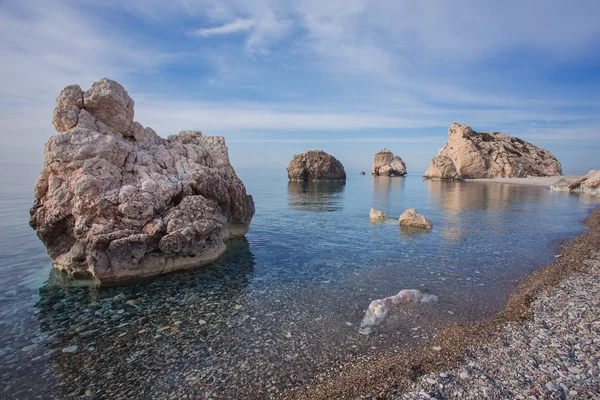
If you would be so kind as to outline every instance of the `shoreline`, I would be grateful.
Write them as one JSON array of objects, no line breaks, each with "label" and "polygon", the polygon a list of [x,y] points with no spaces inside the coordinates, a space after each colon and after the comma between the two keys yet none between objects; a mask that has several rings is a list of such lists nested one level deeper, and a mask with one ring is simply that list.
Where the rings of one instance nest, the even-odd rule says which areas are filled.
[{"label": "shoreline", "polygon": [[469,179],[465,179],[466,182],[489,182],[511,184],[534,186],[539,186],[548,187],[553,184],[557,182],[558,180],[563,179],[570,181],[574,181],[584,176],[584,174],[573,174],[569,175],[562,175],[546,177],[537,177],[515,178],[485,178]]},{"label": "shoreline", "polygon": [[[431,386],[430,381],[438,384],[433,377],[423,378],[430,374],[436,374],[461,367],[470,352],[484,351],[486,347],[493,347],[503,333],[513,325],[518,325],[517,329],[534,319],[539,311],[532,308],[536,300],[572,277],[587,273],[595,266],[594,253],[600,251],[600,206],[597,206],[583,223],[589,229],[577,236],[567,240],[561,245],[559,257],[552,263],[535,271],[522,280],[510,296],[502,310],[488,320],[473,324],[446,324],[437,329],[432,339],[425,345],[398,353],[387,353],[361,360],[344,366],[336,376],[325,376],[315,379],[314,383],[302,389],[287,393],[292,397],[300,399],[359,398],[363,396],[370,398],[397,398],[405,392],[418,387],[418,380],[427,379],[424,384]],[[429,398],[427,391],[411,395],[420,398]],[[485,397],[492,393],[483,392],[478,398]]]}]

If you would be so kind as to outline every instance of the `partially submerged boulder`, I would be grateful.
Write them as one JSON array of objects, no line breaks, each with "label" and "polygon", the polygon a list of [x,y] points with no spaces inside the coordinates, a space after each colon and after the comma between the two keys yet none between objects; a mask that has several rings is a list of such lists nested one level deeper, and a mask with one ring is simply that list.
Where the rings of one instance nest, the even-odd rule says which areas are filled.
[{"label": "partially submerged boulder", "polygon": [[374,209],[376,208],[371,208],[370,213],[370,219],[374,220],[378,220],[382,221],[387,219],[387,218],[386,214],[381,211]]},{"label": "partially submerged boulder", "polygon": [[67,86],[59,95],[52,122],[59,133],[51,137],[45,145],[44,166],[35,184],[35,201],[31,211],[30,225],[36,230],[56,268],[71,274],[90,274],[101,281],[112,281],[160,274],[212,261],[223,253],[228,238],[245,235],[255,212],[253,200],[230,164],[226,145],[223,137],[208,137],[197,131],[183,131],[166,139],[159,137],[152,129],[134,121],[134,102],[123,87],[115,81],[100,79],[85,94],[78,85]]},{"label": "partially submerged boulder", "polygon": [[434,295],[423,293],[418,290],[412,289],[404,289],[396,295],[381,299],[373,300],[366,311],[360,326],[362,333],[370,333],[370,327],[379,325],[383,323],[395,306],[412,303],[413,304],[426,303],[438,301],[438,297]]},{"label": "partially submerged boulder", "polygon": [[408,208],[410,209],[405,210],[399,218],[399,225],[409,227],[424,229],[431,229],[433,225],[431,221],[426,217],[420,214],[413,208]]},{"label": "partially submerged boulder", "polygon": [[551,185],[550,184],[550,188],[552,191],[565,192],[569,192],[570,190],[570,186],[572,182],[566,179],[559,179],[558,181]]},{"label": "partially submerged boulder", "polygon": [[573,192],[588,193],[598,195],[600,195],[600,170],[591,170],[589,173],[576,180],[572,182],[565,179],[561,179],[555,183],[550,186],[550,189],[554,191],[562,191]]},{"label": "partially submerged boulder", "polygon": [[374,161],[372,167],[371,174],[378,176],[403,176],[407,174],[405,162],[398,156],[394,156],[392,152],[388,149],[384,149],[374,155]]},{"label": "partially submerged boulder", "polygon": [[294,156],[287,169],[289,179],[293,181],[346,181],[346,175],[343,164],[332,156],[321,150],[310,150],[310,151]]},{"label": "partially submerged boulder", "polygon": [[431,161],[430,167],[424,175],[424,179],[454,179],[463,178],[467,179],[505,177],[537,177],[562,175],[562,168],[560,162],[549,152],[520,139],[497,132],[475,132],[468,125],[452,124],[448,130],[449,139],[447,143]]}]

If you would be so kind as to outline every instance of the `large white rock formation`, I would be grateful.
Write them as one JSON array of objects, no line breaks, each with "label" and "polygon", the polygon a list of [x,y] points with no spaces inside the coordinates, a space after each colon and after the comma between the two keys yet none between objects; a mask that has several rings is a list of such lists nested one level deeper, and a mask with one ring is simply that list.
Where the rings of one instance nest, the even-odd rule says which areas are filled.
[{"label": "large white rock formation", "polygon": [[448,130],[449,139],[447,143],[431,161],[430,167],[424,175],[424,179],[456,179],[463,178],[472,179],[476,178],[513,177],[532,177],[561,175],[562,169],[560,162],[548,151],[535,146],[518,138],[496,132],[474,132],[468,125],[452,124]]},{"label": "large white rock formation", "polygon": [[35,202],[31,210],[30,224],[44,243],[55,267],[68,272],[90,274],[102,281],[109,281],[160,274],[212,261],[222,253],[229,238],[243,235],[247,232],[254,213],[254,202],[229,162],[228,151],[223,138],[203,136],[200,131],[183,131],[166,139],[159,137],[152,129],[134,121],[134,102],[123,87],[115,81],[101,79],[85,92],[77,85],[67,86],[56,100],[53,123],[58,133],[50,138],[45,147],[44,166],[35,184]]}]

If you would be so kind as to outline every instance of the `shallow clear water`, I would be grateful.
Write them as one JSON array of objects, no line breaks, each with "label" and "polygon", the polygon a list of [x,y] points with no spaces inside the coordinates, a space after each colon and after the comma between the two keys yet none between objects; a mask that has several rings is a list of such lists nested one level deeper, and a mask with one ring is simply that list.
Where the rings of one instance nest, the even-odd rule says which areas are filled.
[{"label": "shallow clear water", "polygon": [[[257,211],[246,239],[231,241],[226,254],[210,266],[118,287],[94,288],[66,287],[59,274],[51,273],[51,262],[27,221],[32,200],[32,185],[40,167],[3,165],[0,183],[0,376],[3,383],[0,398],[104,397],[109,398],[158,398],[190,396],[197,398],[241,398],[276,397],[284,389],[309,383],[317,374],[335,370],[341,364],[384,351],[398,351],[423,342],[441,322],[478,320],[488,317],[500,308],[519,280],[535,269],[552,262],[562,240],[584,231],[583,221],[596,204],[593,198],[551,192],[544,188],[477,182],[424,181],[417,175],[400,178],[375,178],[350,171],[348,183],[288,183],[285,171],[238,170],[255,201]],[[367,335],[359,333],[359,325],[370,302],[412,288],[439,296],[439,302],[398,307],[382,325]],[[405,208],[413,207],[431,219],[435,227],[429,232],[400,230],[395,220],[372,224],[368,217],[371,206],[383,211],[390,217],[397,218]]]}]

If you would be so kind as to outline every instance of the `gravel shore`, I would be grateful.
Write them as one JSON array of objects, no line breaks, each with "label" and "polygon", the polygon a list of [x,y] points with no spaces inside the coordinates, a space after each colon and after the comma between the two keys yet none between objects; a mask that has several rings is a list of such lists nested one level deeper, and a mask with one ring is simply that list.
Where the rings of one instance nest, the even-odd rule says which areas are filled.
[{"label": "gravel shore", "polygon": [[584,273],[578,273],[563,281],[558,288],[545,291],[531,304],[535,311],[533,319],[524,324],[512,323],[507,325],[494,341],[469,350],[460,366],[446,371],[426,375],[420,378],[398,397],[404,399],[438,399],[453,398],[476,399],[486,398],[499,399],[527,399],[600,398],[600,368],[600,317],[597,312],[600,301],[600,252],[596,252],[587,262],[589,269]]},{"label": "gravel shore", "polygon": [[336,376],[323,377],[319,383],[295,395],[300,398],[317,399],[333,398],[356,399],[441,399],[454,398],[477,399],[485,398],[502,399],[600,398],[600,316],[597,312],[600,302],[600,206],[592,212],[586,223],[590,230],[564,244],[556,262],[535,272],[523,281],[509,299],[505,308],[491,320],[473,325],[449,325],[441,328],[426,346],[396,354],[387,354],[349,365]]}]

